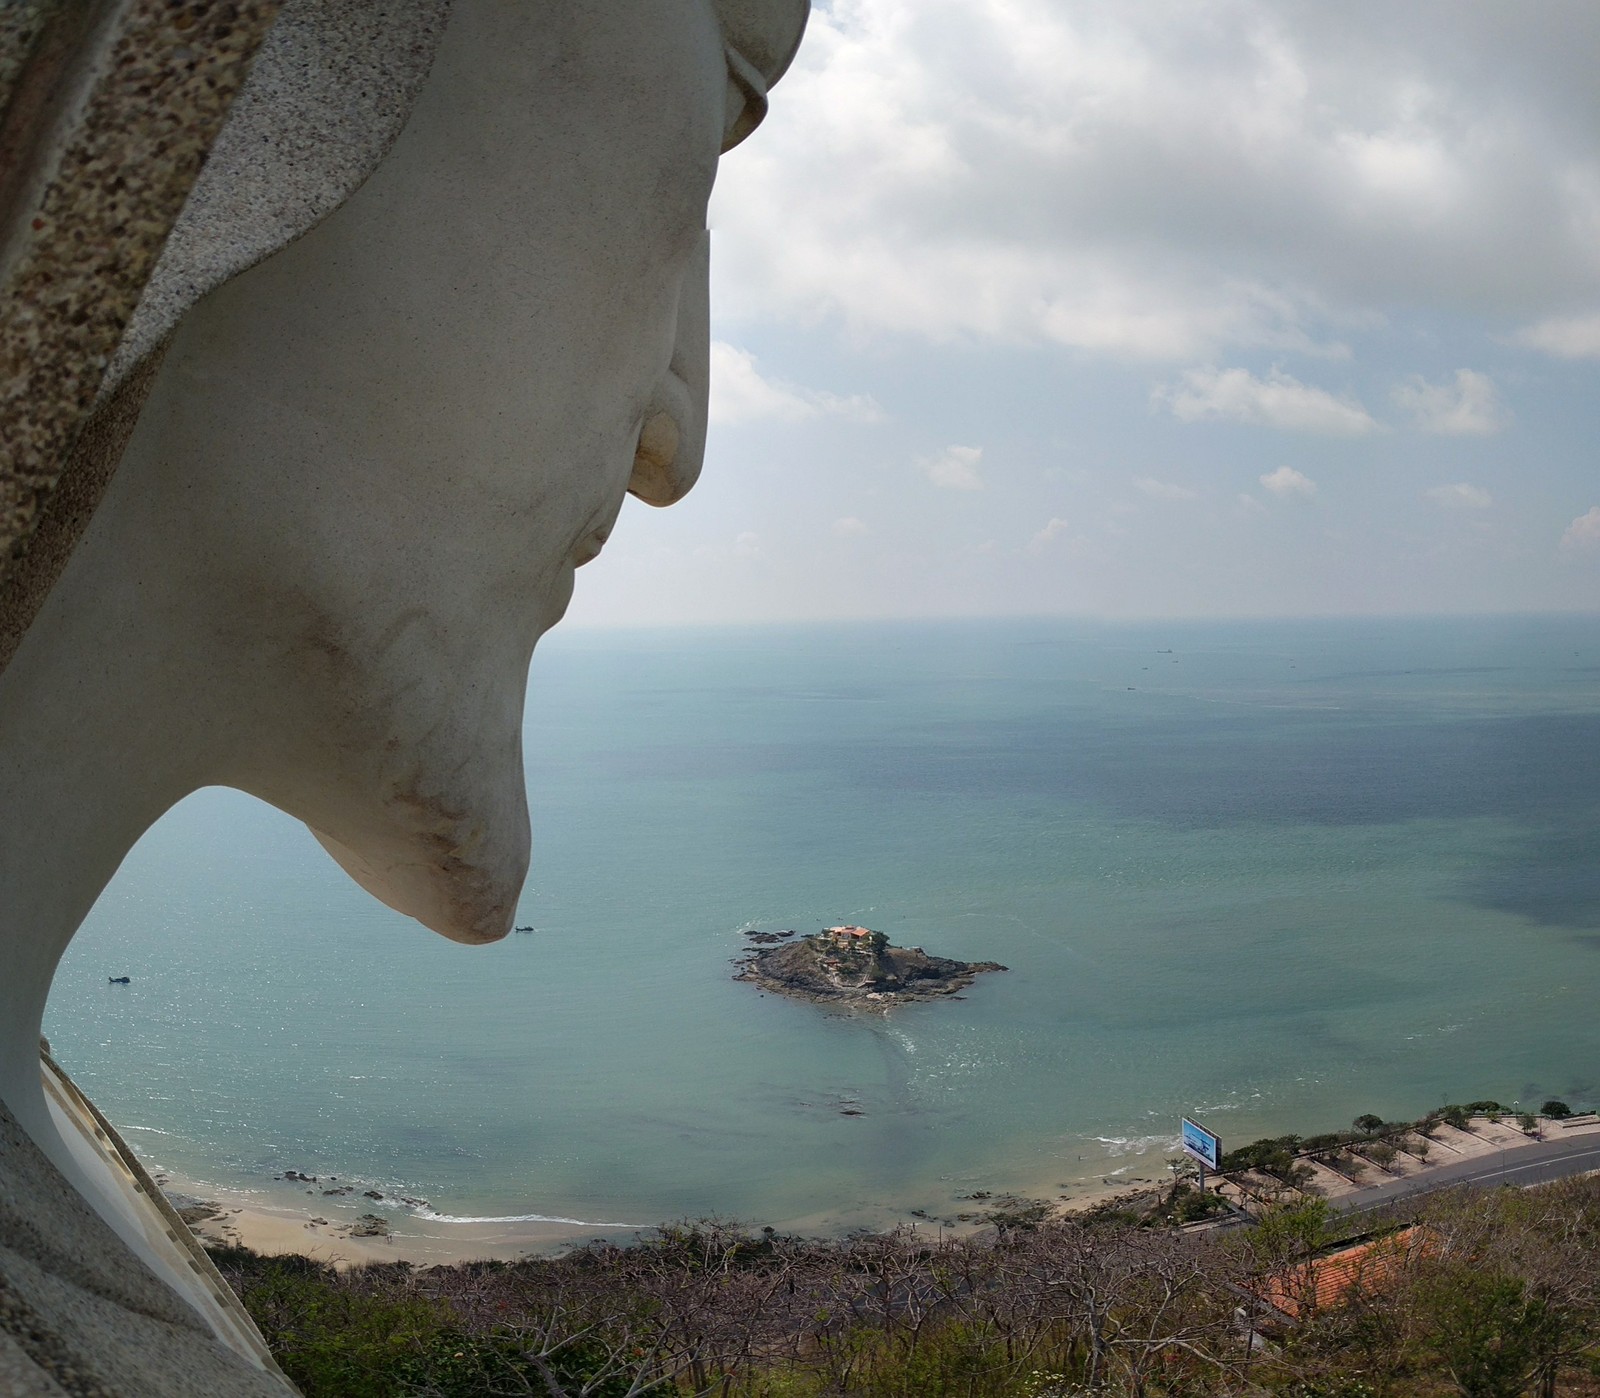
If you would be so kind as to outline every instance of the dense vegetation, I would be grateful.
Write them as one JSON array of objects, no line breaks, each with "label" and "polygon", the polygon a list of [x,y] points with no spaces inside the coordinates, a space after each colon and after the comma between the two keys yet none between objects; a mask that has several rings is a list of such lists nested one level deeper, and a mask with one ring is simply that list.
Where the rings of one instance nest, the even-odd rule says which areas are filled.
[{"label": "dense vegetation", "polygon": [[1287,1323],[1253,1298],[1307,1276],[1302,1264],[1337,1238],[1334,1217],[1320,1200],[1278,1207],[1255,1226],[1188,1233],[1111,1212],[1059,1221],[1024,1214],[978,1236],[937,1242],[909,1231],[833,1242],[805,1241],[708,1221],[668,1228],[629,1247],[594,1245],[558,1258],[416,1270],[402,1263],[338,1272],[301,1258],[261,1258],[237,1249],[213,1254],[307,1398],[377,1398],[382,1395],[535,1395],[546,1398],[719,1395],[723,1398],[1075,1398],[1079,1395],[1290,1395],[1294,1398],[1401,1398],[1462,1393],[1473,1398],[1600,1393],[1600,1179],[1581,1178],[1535,1190],[1435,1194],[1414,1217],[1424,1226],[1393,1265],[1318,1304],[1307,1288],[1299,1323]]}]

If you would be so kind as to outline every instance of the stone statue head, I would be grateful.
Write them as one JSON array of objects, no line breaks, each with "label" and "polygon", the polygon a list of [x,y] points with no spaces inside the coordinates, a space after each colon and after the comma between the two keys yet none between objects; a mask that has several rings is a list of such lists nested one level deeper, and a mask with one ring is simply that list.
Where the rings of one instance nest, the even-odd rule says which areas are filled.
[{"label": "stone statue head", "polygon": [[[304,820],[343,867],[384,901],[458,941],[488,941],[508,931],[530,853],[519,738],[527,668],[535,640],[564,613],[576,569],[597,555],[627,493],[662,506],[686,493],[700,469],[708,389],[706,205],[719,156],[753,129],[805,26],[806,0],[249,0],[232,5],[64,6],[27,0],[0,28],[0,278],[13,292],[0,314],[0,399],[12,414],[0,474],[0,830],[0,1235],[28,1237],[26,1267],[0,1247],[0,1290],[19,1286],[59,1357],[106,1379],[95,1391],[282,1393],[249,1323],[128,1152],[52,1064],[41,1077],[38,1036],[48,987],[68,941],[133,842],[172,804],[204,784],[235,785]],[[77,76],[83,102],[51,105]],[[46,174],[19,179],[19,149]],[[248,1362],[225,1364],[212,1335]]]},{"label": "stone statue head", "polygon": [[[184,215],[114,363],[102,401],[137,385],[144,399],[116,472],[7,671],[13,685],[66,683],[65,654],[93,654],[132,770],[147,772],[147,816],[201,784],[237,785],[306,821],[341,865],[379,898],[456,940],[483,941],[508,931],[529,856],[520,738],[526,669],[536,638],[563,614],[576,569],[598,553],[628,492],[656,506],[681,498],[698,474],[704,441],[708,359],[705,210],[719,155],[754,129],[805,25],[805,0],[612,0],[579,6],[456,0],[393,145],[349,197],[319,163],[340,7],[325,0],[289,4]],[[320,62],[314,101],[295,85]]]}]

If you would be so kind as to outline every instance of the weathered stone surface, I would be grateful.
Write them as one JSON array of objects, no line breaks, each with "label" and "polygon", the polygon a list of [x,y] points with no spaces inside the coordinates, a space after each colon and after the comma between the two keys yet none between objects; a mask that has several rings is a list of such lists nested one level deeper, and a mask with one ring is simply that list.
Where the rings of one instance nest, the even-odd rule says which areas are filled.
[{"label": "weathered stone surface", "polygon": [[[234,785],[306,821],[350,875],[389,904],[460,941],[488,941],[509,930],[529,845],[520,753],[523,688],[533,643],[564,611],[575,569],[597,554],[628,492],[662,506],[687,492],[701,466],[708,372],[706,205],[719,154],[751,130],[804,28],[806,0],[588,0],[580,6],[452,0],[287,0],[280,28],[259,47],[277,0],[42,0],[0,7],[0,412],[7,422],[0,482],[0,1091],[13,1141],[0,1141],[0,1364],[26,1363],[66,1392],[174,1398],[282,1392],[205,1274],[105,1121],[39,1080],[38,1035],[51,976],[78,924],[136,839],[173,803],[202,785]],[[259,49],[237,124],[217,133]]]},{"label": "weathered stone surface", "polygon": [[134,1395],[159,1395],[163,1398],[282,1398],[293,1390],[280,1375],[266,1372],[225,1347],[191,1308],[163,1284],[70,1186],[0,1102],[0,1335],[9,1338],[10,1349],[0,1349],[0,1376],[8,1365],[23,1373],[55,1383],[36,1392],[64,1392],[78,1398],[130,1398]]},{"label": "weathered stone surface", "polygon": [[0,415],[6,423],[5,456],[0,463],[0,585],[25,548],[165,243],[279,4],[274,0],[237,0],[176,5],[167,0],[127,0],[121,4],[29,4],[6,7],[0,66],[6,101],[0,133]]},{"label": "weathered stone surface", "polygon": [[338,207],[373,171],[398,135],[429,70],[453,0],[284,0],[281,14],[262,43],[245,82],[176,223],[106,375],[102,401],[131,369],[164,342],[183,314],[205,294],[298,237]]},{"label": "weathered stone surface", "polygon": [[361,1215],[357,1221],[350,1229],[350,1236],[355,1238],[386,1237],[390,1234],[390,1225],[387,1219],[380,1215],[368,1213]]},{"label": "weathered stone surface", "polygon": [[[144,255],[133,265],[121,251],[114,267],[80,267],[80,300],[92,293],[96,276],[106,282],[99,329],[113,336],[92,381],[86,380],[54,464],[39,462],[30,513],[8,552],[0,547],[0,669],[4,666],[86,526],[127,444],[167,337],[187,310],[211,290],[296,238],[337,207],[372,172],[397,135],[428,70],[452,0],[287,0],[259,45],[223,123],[213,123],[210,153],[171,174],[185,196],[162,228],[158,261]],[[7,289],[0,317],[0,347],[8,317],[39,317],[28,298],[38,289],[20,282]],[[13,407],[27,416],[47,413],[49,400],[30,378]],[[0,469],[0,506],[8,473],[19,493],[30,465],[19,455]],[[189,47],[206,42],[207,33],[190,4]],[[235,36],[247,32],[243,14],[228,20],[226,5],[217,12]],[[70,363],[83,346],[71,338],[54,346]],[[72,191],[78,203],[97,197],[94,188]],[[162,154],[174,160],[189,156],[169,144]],[[268,21],[279,0],[262,7]],[[61,318],[40,325],[42,335]]]}]

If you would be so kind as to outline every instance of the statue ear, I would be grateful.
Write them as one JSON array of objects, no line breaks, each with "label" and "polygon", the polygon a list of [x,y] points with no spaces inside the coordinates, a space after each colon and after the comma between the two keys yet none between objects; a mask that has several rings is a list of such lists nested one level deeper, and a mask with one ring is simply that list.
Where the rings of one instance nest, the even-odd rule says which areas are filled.
[{"label": "statue ear", "polygon": [[809,0],[714,0],[714,8],[723,34],[729,78],[726,122],[722,150],[726,152],[750,134],[765,117],[768,92],[788,67],[800,43],[809,14]]},{"label": "statue ear", "polygon": [[670,505],[688,493],[700,474],[705,448],[709,384],[709,232],[705,232],[684,273],[680,289],[672,357],[644,412],[628,491],[654,507]]}]

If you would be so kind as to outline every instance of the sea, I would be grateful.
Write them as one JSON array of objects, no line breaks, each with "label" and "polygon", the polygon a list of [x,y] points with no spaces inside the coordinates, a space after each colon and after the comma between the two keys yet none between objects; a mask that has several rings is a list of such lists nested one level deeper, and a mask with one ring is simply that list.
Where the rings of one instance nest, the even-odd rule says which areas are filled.
[{"label": "sea", "polygon": [[[57,1056],[151,1165],[197,1182],[293,1202],[300,1188],[273,1179],[290,1169],[423,1200],[432,1218],[637,1225],[707,1215],[824,1233],[954,1210],[971,1194],[1052,1193],[1161,1175],[1186,1114],[1235,1145],[1262,1135],[1335,1129],[1362,1113],[1409,1119],[1448,1101],[1600,1103],[1600,617],[1110,623],[1038,618],[551,633],[534,658],[526,723],[527,778],[536,847],[514,934],[485,948],[450,944],[358,891],[293,819],[234,791],[206,789],[171,811],[131,853],[61,963],[45,1021]],[[957,998],[871,1013],[792,1001],[731,979],[749,930],[812,930],[859,922],[935,954],[1004,963]]]}]

